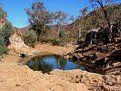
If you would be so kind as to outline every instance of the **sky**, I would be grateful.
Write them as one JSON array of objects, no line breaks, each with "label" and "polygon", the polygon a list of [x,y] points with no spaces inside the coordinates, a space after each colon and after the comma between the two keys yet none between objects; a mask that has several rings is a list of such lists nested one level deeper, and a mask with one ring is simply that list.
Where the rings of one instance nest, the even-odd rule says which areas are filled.
[{"label": "sky", "polygon": [[12,24],[15,27],[21,28],[29,25],[28,19],[28,15],[26,14],[25,9],[26,9],[30,8],[32,3],[37,1],[44,2],[44,6],[45,6],[47,10],[55,12],[56,11],[60,11],[60,10],[65,12],[69,14],[69,15],[73,15],[74,17],[78,17],[80,15],[79,11],[86,6],[88,6],[89,2],[88,4],[87,0],[0,0],[0,6],[2,6],[2,7],[7,13],[8,19]]},{"label": "sky", "polygon": [[86,5],[85,0],[0,0],[0,4],[7,13],[8,19],[12,24],[14,26],[19,28],[24,27],[28,25],[29,25],[28,19],[28,15],[26,14],[25,9],[30,8],[32,3],[38,1],[44,2],[44,6],[48,9],[46,10],[54,11],[52,12],[57,11],[59,11],[60,10],[65,12],[69,14],[70,15],[74,15],[76,18],[79,14],[79,11],[80,9],[85,7]]}]

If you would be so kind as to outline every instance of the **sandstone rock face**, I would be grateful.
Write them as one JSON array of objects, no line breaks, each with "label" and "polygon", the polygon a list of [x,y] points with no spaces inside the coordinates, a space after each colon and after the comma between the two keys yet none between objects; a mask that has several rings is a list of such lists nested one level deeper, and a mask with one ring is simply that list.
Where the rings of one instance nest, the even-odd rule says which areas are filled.
[{"label": "sandstone rock face", "polygon": [[15,32],[10,38],[9,36],[10,45],[7,47],[12,51],[13,51],[17,54],[24,54],[30,56],[28,55],[33,55],[39,52],[33,48],[26,45],[20,36],[18,36]]}]

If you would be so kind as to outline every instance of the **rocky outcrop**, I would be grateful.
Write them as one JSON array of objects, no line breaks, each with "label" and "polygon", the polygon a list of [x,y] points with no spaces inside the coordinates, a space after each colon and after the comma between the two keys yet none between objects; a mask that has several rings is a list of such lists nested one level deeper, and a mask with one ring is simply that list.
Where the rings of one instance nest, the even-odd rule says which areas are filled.
[{"label": "rocky outcrop", "polygon": [[63,79],[67,78],[69,79],[66,79],[73,83],[82,83],[89,87],[88,89],[95,91],[117,91],[115,90],[120,91],[121,89],[121,81],[120,83],[121,79],[121,75],[102,75],[93,73],[85,72],[87,71],[76,70],[70,71],[66,71],[54,70],[56,71],[52,71],[51,74],[53,75],[60,76],[58,77]]},{"label": "rocky outcrop", "polygon": [[9,37],[10,45],[8,47],[9,49],[17,54],[24,54],[30,56],[28,55],[33,55],[39,53],[37,52],[40,52],[35,49],[31,47],[26,45],[20,36],[18,36],[15,32],[13,35]]},{"label": "rocky outcrop", "polygon": [[121,74],[121,47],[120,49],[121,41],[120,43],[121,39],[120,37],[117,38],[115,38],[116,41],[112,43],[108,43],[107,45],[89,45],[88,47],[82,48],[78,48],[72,52],[67,54],[68,55],[65,55],[66,58],[70,58],[75,59],[77,63],[83,63],[81,62],[87,63],[88,61],[90,65],[91,64],[92,65],[91,70],[95,70],[97,69],[103,71],[101,70],[105,71],[102,73],[107,74]]}]

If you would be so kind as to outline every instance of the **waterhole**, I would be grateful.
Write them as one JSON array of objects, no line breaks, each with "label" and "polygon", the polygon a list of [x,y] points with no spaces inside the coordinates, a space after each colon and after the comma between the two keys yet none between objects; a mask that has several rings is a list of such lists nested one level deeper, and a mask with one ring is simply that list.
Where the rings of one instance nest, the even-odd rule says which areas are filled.
[{"label": "waterhole", "polygon": [[73,62],[71,61],[73,60],[68,60],[63,58],[63,57],[55,55],[48,55],[44,56],[37,56],[31,59],[24,64],[28,65],[28,67],[35,71],[42,71],[43,73],[47,73],[55,69],[68,70],[78,69],[85,70],[85,67],[77,64]]}]

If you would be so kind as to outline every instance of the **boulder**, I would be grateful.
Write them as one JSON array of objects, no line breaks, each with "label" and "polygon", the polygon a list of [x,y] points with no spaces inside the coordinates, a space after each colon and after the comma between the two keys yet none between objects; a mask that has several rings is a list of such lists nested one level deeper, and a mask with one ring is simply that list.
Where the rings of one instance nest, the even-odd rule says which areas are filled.
[{"label": "boulder", "polygon": [[103,67],[105,64],[105,58],[101,58],[95,61],[95,66],[98,67]]},{"label": "boulder", "polygon": [[20,55],[23,54],[28,55],[26,56],[33,55],[39,53],[39,51],[31,47],[26,45],[21,37],[19,36],[15,33],[13,35],[9,37],[10,45],[8,47],[12,52],[13,50],[16,54]]}]

